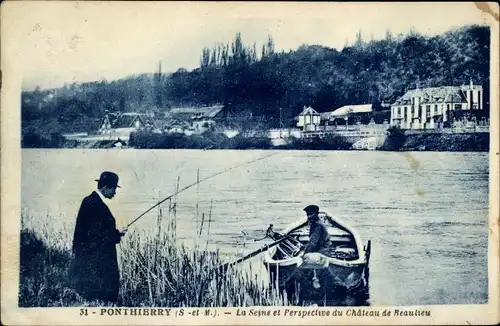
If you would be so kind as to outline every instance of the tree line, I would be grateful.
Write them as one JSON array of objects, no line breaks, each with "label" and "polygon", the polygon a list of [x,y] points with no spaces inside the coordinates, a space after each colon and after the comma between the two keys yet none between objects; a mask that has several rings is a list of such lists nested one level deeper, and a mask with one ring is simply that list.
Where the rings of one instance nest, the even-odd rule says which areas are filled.
[{"label": "tree line", "polygon": [[[310,105],[319,112],[330,111],[347,104],[374,104],[379,109],[382,102],[392,103],[409,88],[468,84],[470,80],[483,86],[485,99],[489,98],[490,29],[485,26],[469,25],[435,36],[424,36],[412,31],[405,35],[392,35],[389,31],[384,39],[366,41],[359,32],[355,42],[339,50],[319,45],[303,45],[292,51],[275,51],[275,44],[271,35],[259,51],[254,43],[245,45],[242,34],[238,33],[230,44],[217,44],[205,47],[200,55],[200,67],[191,71],[181,68],[173,73],[165,73],[160,70],[152,74],[141,74],[110,82],[105,80],[88,83],[67,85],[55,90],[36,90],[22,93],[22,122],[23,132],[72,131],[93,131],[105,111],[150,111],[163,112],[176,106],[223,104],[231,107],[232,111],[241,116],[265,117],[270,125],[276,126],[281,122],[291,125],[295,116],[306,106]],[[489,102],[484,105],[489,110]]]}]

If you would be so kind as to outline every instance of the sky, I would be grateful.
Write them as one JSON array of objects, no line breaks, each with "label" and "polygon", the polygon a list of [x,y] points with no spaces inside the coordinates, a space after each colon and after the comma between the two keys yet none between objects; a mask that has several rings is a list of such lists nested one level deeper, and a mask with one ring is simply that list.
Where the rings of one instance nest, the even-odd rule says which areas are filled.
[{"label": "sky", "polygon": [[22,75],[23,88],[32,89],[36,84],[44,88],[59,87],[66,83],[91,81],[105,79],[109,81],[133,74],[155,71],[161,60],[163,72],[173,72],[180,68],[193,69],[199,66],[200,57],[203,47],[232,41],[236,33],[241,32],[244,44],[256,43],[258,51],[269,35],[273,37],[277,51],[295,49],[303,44],[318,44],[341,50],[346,42],[352,43],[360,30],[365,40],[384,38],[388,29],[394,34],[406,33],[411,29],[426,35],[437,35],[454,28],[469,24],[486,24],[485,15],[471,3],[302,3],[280,2],[257,3],[223,2],[219,3],[187,2],[176,3],[160,2],[23,2],[5,2],[2,11],[2,31],[8,35],[4,40],[11,58],[15,53],[13,64]]}]

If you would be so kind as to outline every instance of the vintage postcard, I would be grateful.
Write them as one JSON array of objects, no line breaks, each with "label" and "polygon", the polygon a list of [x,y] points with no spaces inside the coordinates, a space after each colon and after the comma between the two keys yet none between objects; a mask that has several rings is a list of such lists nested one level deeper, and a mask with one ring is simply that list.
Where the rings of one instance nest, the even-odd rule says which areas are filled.
[{"label": "vintage postcard", "polygon": [[1,6],[1,322],[6,325],[263,325],[498,324],[499,320],[499,78],[499,4],[492,3],[201,2],[4,1]]}]

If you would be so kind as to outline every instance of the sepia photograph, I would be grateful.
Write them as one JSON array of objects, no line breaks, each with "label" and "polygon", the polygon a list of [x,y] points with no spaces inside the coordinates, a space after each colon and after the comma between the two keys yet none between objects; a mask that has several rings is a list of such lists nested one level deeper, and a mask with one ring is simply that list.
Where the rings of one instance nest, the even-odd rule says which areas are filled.
[{"label": "sepia photograph", "polygon": [[465,3],[216,2],[167,2],[5,1],[2,6],[2,324],[46,324],[282,324],[494,324],[499,322],[498,169],[498,3]]}]

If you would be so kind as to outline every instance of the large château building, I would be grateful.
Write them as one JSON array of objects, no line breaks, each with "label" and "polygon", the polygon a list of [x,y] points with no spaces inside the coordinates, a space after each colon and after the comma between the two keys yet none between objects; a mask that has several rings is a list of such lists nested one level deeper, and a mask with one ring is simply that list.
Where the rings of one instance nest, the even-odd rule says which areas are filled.
[{"label": "large ch\u00e2teau building", "polygon": [[409,90],[395,102],[391,106],[391,125],[398,126],[405,129],[430,129],[446,127],[453,123],[454,116],[453,112],[460,111],[466,111],[483,110],[483,90],[482,86],[473,84],[471,79],[470,85],[456,86],[446,86],[427,88]]}]

